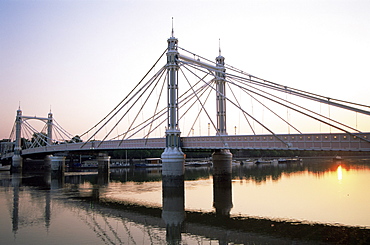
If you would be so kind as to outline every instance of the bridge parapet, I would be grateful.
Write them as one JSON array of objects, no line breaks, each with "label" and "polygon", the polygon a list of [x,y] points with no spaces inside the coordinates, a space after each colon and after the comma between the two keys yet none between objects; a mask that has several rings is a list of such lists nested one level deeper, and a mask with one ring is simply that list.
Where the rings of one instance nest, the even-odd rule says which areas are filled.
[{"label": "bridge parapet", "polygon": [[[311,150],[354,151],[370,151],[370,144],[357,136],[360,136],[368,141],[370,138],[370,133],[363,133],[360,135],[354,136],[343,133],[331,134],[283,134],[274,136],[272,135],[245,135],[223,136],[192,137],[182,138],[182,148],[187,149],[224,149],[226,144],[231,149],[259,149],[282,150],[290,149],[293,150]],[[277,137],[291,146],[289,147],[278,139]]]},{"label": "bridge parapet", "polygon": [[76,143],[62,144],[32,148],[22,150],[22,155],[25,155],[41,153],[48,153],[70,151],[95,151],[93,150],[99,151],[108,150],[131,149],[165,149],[165,138],[153,138],[151,139],[133,139],[121,141],[120,140],[108,141],[102,141],[104,142],[98,141],[84,142]]},{"label": "bridge parapet", "polygon": [[[334,133],[330,134],[281,134],[275,135],[291,146],[289,147],[274,136],[272,135],[244,135],[210,136],[186,137],[181,137],[181,147],[184,149],[213,149],[247,149],[270,150],[299,150],[330,151],[359,151],[370,152],[370,143],[366,141],[370,139],[370,133],[364,133],[356,135],[351,135],[343,133]],[[133,139],[121,141],[120,140],[108,141],[96,141],[54,145],[50,146],[46,146],[22,150],[22,155],[26,155],[44,153],[52,153],[70,151],[99,151],[125,149],[164,149],[166,145],[166,138],[152,138],[150,139]],[[15,154],[12,152],[2,156],[2,158],[11,157]]]}]

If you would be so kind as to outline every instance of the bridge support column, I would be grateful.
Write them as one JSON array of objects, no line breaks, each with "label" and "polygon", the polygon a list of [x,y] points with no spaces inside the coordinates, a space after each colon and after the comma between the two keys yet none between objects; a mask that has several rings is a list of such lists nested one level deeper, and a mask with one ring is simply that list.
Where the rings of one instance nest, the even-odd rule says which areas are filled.
[{"label": "bridge support column", "polygon": [[52,137],[53,137],[52,133],[53,127],[53,116],[51,112],[48,113],[47,128],[47,143],[48,145],[52,145],[53,141],[52,143]]},{"label": "bridge support column", "polygon": [[100,153],[99,154],[97,158],[98,166],[98,172],[109,172],[110,170],[110,159],[111,157],[106,154]]},{"label": "bridge support column", "polygon": [[[161,156],[162,160],[162,171],[163,181],[170,182],[168,181],[173,182],[173,183],[176,187],[176,182],[179,181],[181,182],[183,180],[184,176],[185,169],[184,168],[184,163],[185,159],[184,154],[179,148],[173,148],[167,147]],[[165,184],[168,185],[172,185],[169,183]]]},{"label": "bridge support column", "polygon": [[217,150],[212,154],[213,168],[213,175],[219,176],[218,175],[222,176],[226,174],[231,174],[232,172],[232,153],[227,149],[220,149],[222,150]]},{"label": "bridge support column", "polygon": [[44,159],[44,166],[45,170],[50,170],[51,168],[51,158],[54,156],[50,155],[46,155]]},{"label": "bridge support column", "polygon": [[231,184],[232,176],[232,153],[227,149],[223,149],[221,150],[217,150],[213,153],[212,157],[213,165],[213,206],[216,210],[216,215],[224,216],[228,217],[230,215],[230,211],[233,206],[232,201],[232,188]]},{"label": "bridge support column", "polygon": [[12,172],[20,172],[22,170],[23,166],[23,158],[19,155],[21,154],[14,154],[12,158]]},{"label": "bridge support column", "polygon": [[64,173],[65,171],[65,156],[51,156],[50,154],[51,170],[54,172],[60,173]]},{"label": "bridge support column", "polygon": [[21,171],[21,170],[23,166],[23,160],[21,156],[21,137],[22,117],[22,112],[19,107],[19,110],[18,108],[17,113],[15,125],[15,131],[16,136],[15,139],[14,154],[12,158],[12,171],[15,172]]},{"label": "bridge support column", "polygon": [[179,54],[177,49],[178,41],[173,35],[173,29],[172,31],[172,36],[167,40],[168,44],[167,59],[167,82],[168,88],[167,103],[167,118],[166,141],[166,147],[161,156],[162,160],[162,174],[165,186],[171,185],[175,185],[179,182],[183,181],[185,156],[181,149],[180,144],[181,143],[180,136],[181,133],[179,129],[178,120],[178,71],[179,67],[178,62],[178,56]]},{"label": "bridge support column", "polygon": [[162,184],[162,205],[163,209],[162,214],[162,218],[166,225],[166,240],[168,244],[180,244],[182,239],[181,238],[182,225],[185,218],[184,197],[184,179],[177,181],[177,186],[172,185],[168,185],[168,183],[172,183],[172,178],[165,180],[169,177],[164,177]]}]

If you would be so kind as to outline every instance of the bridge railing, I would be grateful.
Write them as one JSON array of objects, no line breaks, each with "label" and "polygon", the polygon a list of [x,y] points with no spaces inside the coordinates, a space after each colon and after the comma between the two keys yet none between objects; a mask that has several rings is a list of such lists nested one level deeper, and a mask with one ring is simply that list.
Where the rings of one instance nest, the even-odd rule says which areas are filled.
[{"label": "bridge railing", "polygon": [[[277,137],[270,135],[244,135],[222,136],[222,139],[220,136],[194,137],[190,137],[182,138],[182,148],[201,149],[222,149],[226,148],[235,149],[260,149],[283,150],[289,149],[294,150],[322,150],[345,151],[370,151],[370,143],[363,140],[364,139],[370,140],[370,133],[364,133],[357,135],[351,135],[343,133],[334,133],[330,134],[284,134],[276,135]],[[277,138],[278,136],[282,141]]]},{"label": "bridge railing", "polygon": [[[332,151],[370,151],[370,143],[366,141],[370,139],[370,133],[363,133],[355,135],[351,135],[343,133],[321,134],[280,134],[275,136],[269,135],[246,135],[210,136],[186,137],[181,138],[181,147],[185,149],[246,149],[285,150],[289,149],[294,150],[314,150],[319,151],[323,150]],[[122,141],[118,140],[110,141],[96,141],[54,145],[50,146],[46,146],[22,150],[22,155],[26,155],[40,153],[51,153],[72,151],[103,150],[128,149],[165,149],[165,138],[152,138],[150,139],[131,139]],[[8,158],[12,156],[12,153],[7,153]]]},{"label": "bridge railing", "polygon": [[22,155],[34,154],[43,152],[48,153],[70,151],[78,151],[99,150],[103,150],[126,149],[165,149],[165,138],[153,138],[151,139],[135,139],[125,140],[121,142],[120,140],[108,141],[95,141],[75,143],[63,144],[26,149],[22,150]]}]

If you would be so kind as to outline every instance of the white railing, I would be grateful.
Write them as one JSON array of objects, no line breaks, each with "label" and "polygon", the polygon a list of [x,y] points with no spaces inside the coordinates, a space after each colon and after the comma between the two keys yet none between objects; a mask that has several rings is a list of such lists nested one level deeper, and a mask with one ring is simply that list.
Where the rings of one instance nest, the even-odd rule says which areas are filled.
[{"label": "white railing", "polygon": [[[186,137],[181,138],[182,143],[181,147],[185,149],[223,149],[227,148],[232,149],[268,149],[277,150],[281,149],[304,150],[323,150],[346,151],[370,151],[370,143],[365,140],[370,140],[370,133],[364,133],[356,135],[350,135],[343,133],[333,133],[331,134],[281,134],[276,137],[272,135],[246,135],[210,136]],[[22,155],[40,153],[72,151],[103,150],[128,149],[165,149],[165,138],[153,138],[151,139],[133,139],[121,141],[120,140],[110,141],[93,141],[85,143],[77,143],[63,144],[26,149],[22,150]]]}]

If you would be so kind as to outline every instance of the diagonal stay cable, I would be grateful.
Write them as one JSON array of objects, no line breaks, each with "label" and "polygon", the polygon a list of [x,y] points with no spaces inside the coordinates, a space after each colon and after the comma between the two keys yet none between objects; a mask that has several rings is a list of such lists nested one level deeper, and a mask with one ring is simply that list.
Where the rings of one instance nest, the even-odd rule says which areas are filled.
[{"label": "diagonal stay cable", "polygon": [[[33,136],[33,132],[34,133],[31,129],[27,127],[28,126],[23,124],[21,125],[22,131],[22,138],[23,138],[29,139],[30,143]],[[27,145],[26,149],[27,148],[30,148],[31,146],[32,145]]]},{"label": "diagonal stay cable", "polygon": [[[244,112],[243,115],[245,118],[248,124],[254,135],[256,135],[255,131],[252,126],[249,120],[248,119],[248,118]],[[235,95],[233,90],[232,90],[230,85],[227,81],[227,84],[229,88],[233,95],[233,96],[237,103],[240,108],[241,106]]]},{"label": "diagonal stay cable", "polygon": [[[246,90],[253,93],[258,95],[262,97],[272,101],[280,105],[284,106],[288,108],[304,115],[311,118],[316,120],[320,122],[330,126],[344,132],[350,135],[355,136],[365,141],[370,143],[370,140],[364,138],[360,136],[350,132],[348,130],[341,128],[340,127],[330,123],[304,112],[292,107],[282,103],[267,96],[261,94],[249,89],[242,87],[239,86],[241,89]],[[238,86],[237,84],[236,86]]]},{"label": "diagonal stay cable", "polygon": [[[65,141],[64,140],[63,136],[62,138],[58,129],[57,131],[55,128],[51,129],[53,130],[53,137],[54,137],[56,142],[61,142],[61,140]],[[59,134],[59,138],[58,136]]]},{"label": "diagonal stay cable", "polygon": [[[120,119],[120,120],[116,122],[115,126],[113,127],[111,131],[115,130],[114,129],[129,112],[130,110],[138,101],[152,84],[153,82],[157,77],[157,76],[163,72],[164,72],[164,67],[163,67],[147,82],[131,97],[126,102],[111,118],[101,126],[93,136],[94,136],[115,116],[120,112],[120,110],[130,102],[137,96],[139,96],[138,97],[128,109]],[[103,141],[107,138],[110,133],[106,135],[106,136],[103,140]],[[144,90],[144,92],[141,91]]]},{"label": "diagonal stay cable", "polygon": [[[228,64],[224,64],[226,69],[233,71],[244,76],[249,76],[250,80],[261,85],[267,86],[267,87],[284,90],[289,89],[289,93],[300,94],[300,96],[304,96],[308,97],[312,99],[321,100],[321,102],[325,101],[329,98],[332,101],[342,102],[343,103],[361,107],[370,108],[370,106],[362,104],[352,102],[329,97],[294,88],[283,85],[260,78],[243,71],[242,70]],[[370,112],[345,105],[340,104],[338,103],[332,102],[334,106],[335,106],[358,112],[363,114],[370,115]],[[196,54],[181,47],[177,47],[192,55],[199,57],[209,62],[213,65],[215,65],[215,62]],[[227,76],[237,76],[233,74],[226,73]],[[251,78],[257,79],[253,81]]]},{"label": "diagonal stay cable", "polygon": [[67,131],[53,118],[53,123],[54,127],[55,125],[62,131],[65,136],[73,137],[74,136]]},{"label": "diagonal stay cable", "polygon": [[[154,120],[155,115],[157,112],[160,100],[162,96],[162,92],[164,91],[164,86],[166,83],[167,78],[168,74],[167,72],[166,75],[164,78],[161,89],[160,88],[160,93],[157,100],[155,108],[154,113],[151,119],[151,124],[150,124],[148,132],[151,132]],[[148,133],[148,134],[143,137],[146,138],[145,143],[146,146],[150,133]]]},{"label": "diagonal stay cable", "polygon": [[[321,95],[298,89],[286,86],[269,81],[252,75],[239,69],[234,67],[230,65],[224,65],[229,69],[241,74],[249,76],[250,78],[252,77],[256,79],[260,80],[265,83],[269,83],[275,86],[277,86],[287,88],[291,90],[294,90],[298,92],[308,94],[312,96],[320,97],[324,99],[326,99],[329,97]],[[332,98],[329,99],[335,101],[336,101],[344,103],[362,107],[370,108],[370,106],[348,101]]]},{"label": "diagonal stay cable", "polygon": [[[219,136],[221,140],[225,147],[227,147],[227,145],[223,138],[224,138],[218,131],[216,126],[211,118],[208,113],[207,110],[204,109],[204,107],[203,103],[202,103],[197,95],[193,89],[193,92],[196,96],[199,103],[200,103],[212,125],[216,131],[217,136]],[[186,66],[184,66],[185,68],[186,69],[199,79],[201,78],[190,69]],[[205,83],[211,88],[216,91],[220,94],[215,88],[210,85],[210,82],[205,82],[207,81],[201,80]],[[186,77],[187,82],[188,82],[190,87],[192,88],[192,85],[191,87],[190,83]]]},{"label": "diagonal stay cable", "polygon": [[24,120],[22,124],[23,125],[31,130],[31,131],[36,138],[35,139],[35,143],[37,140],[37,144],[40,137],[40,134],[32,125],[27,122],[27,120]]},{"label": "diagonal stay cable", "polygon": [[167,49],[167,47],[154,64],[138,83],[135,86],[126,96],[118,105],[114,108],[102,119],[96,124],[88,130],[82,134],[81,133],[81,137],[83,136],[95,128],[106,119],[108,118],[110,114],[111,114],[127,99],[136,89],[144,80],[151,71],[152,71],[159,61],[163,56],[166,53]]},{"label": "diagonal stay cable", "polygon": [[[247,114],[249,117],[255,121],[264,128],[268,131],[275,137],[284,144],[290,147],[290,144],[284,141],[278,137],[275,133],[262,123],[251,115],[238,105],[223,94],[212,87],[212,89],[216,91],[216,93],[224,98],[240,110]],[[197,75],[193,73],[196,77]],[[191,70],[190,72],[192,72]],[[213,125],[214,127],[214,124]]]},{"label": "diagonal stay cable", "polygon": [[[193,101],[193,102],[183,114],[180,118],[179,120],[181,120],[193,106],[196,102],[199,102],[201,104],[205,104],[208,100],[209,97],[212,90],[210,90],[204,102],[205,103],[201,103],[200,99],[210,87],[204,85],[198,89],[197,91],[193,92],[193,94],[192,98],[197,97],[197,99]],[[193,123],[189,131],[187,136],[189,136],[191,131],[199,117],[204,108],[202,107],[199,111],[196,117],[193,121]],[[183,74],[185,78],[189,84],[190,86],[190,83],[188,79],[181,68],[180,69],[180,70]],[[190,100],[187,102],[186,102],[187,104]],[[194,88],[194,86],[191,87]],[[211,83],[213,80],[210,82]],[[204,79],[203,77],[202,79]],[[199,101],[198,100],[199,97]],[[199,96],[198,95],[199,93]]]},{"label": "diagonal stay cable", "polygon": [[[140,109],[136,114],[136,115],[133,120],[128,129],[129,130],[135,122],[140,113],[143,109],[150,97],[153,92],[157,86],[160,80],[165,72],[164,68],[163,71],[160,75],[161,76],[156,77],[157,81],[150,92]],[[125,133],[119,145],[121,145],[122,142],[126,136],[126,134]],[[119,120],[119,122],[117,122],[115,126],[119,124],[118,123],[122,120]],[[142,93],[144,94],[146,91],[146,90]],[[156,80],[153,80],[153,84],[154,82]],[[149,89],[149,86],[148,87]]]},{"label": "diagonal stay cable", "polygon": [[237,78],[239,78],[253,84],[263,87],[286,93],[314,101],[323,103],[327,104],[328,103],[328,99],[332,100],[331,102],[330,100],[330,105],[351,111],[352,111],[367,115],[370,115],[370,111],[365,110],[342,104],[335,102],[333,102],[334,99],[327,97],[320,96],[316,97],[307,92],[306,94],[304,91],[296,91],[296,89],[292,89],[286,86],[278,85],[273,84],[275,83],[265,83],[257,81],[243,77],[232,74],[227,73],[227,76]]},{"label": "diagonal stay cable", "polygon": [[[347,128],[358,132],[361,133],[360,131],[350,126],[344,124],[340,122],[326,116],[316,112],[304,107],[292,102],[272,94],[260,89],[253,86],[239,81],[241,83],[249,87],[266,94],[270,96],[278,99],[286,103],[288,103],[299,108],[307,111],[311,113],[321,117],[327,120],[331,121]],[[241,86],[237,85],[235,85],[239,87]]]},{"label": "diagonal stay cable", "polygon": [[[111,139],[116,139],[130,132],[135,130],[141,126],[142,126],[135,134],[140,131],[145,127],[151,124],[151,120],[152,119],[148,118],[147,119],[143,121],[139,124],[132,128],[124,132],[113,138]],[[155,114],[155,118],[152,120],[154,121],[158,119],[167,113],[165,110],[167,108],[163,108],[163,109]],[[127,139],[131,138],[129,137],[125,138]]]},{"label": "diagonal stay cable", "polygon": [[14,122],[11,132],[9,136],[9,139],[12,139],[15,131],[16,123],[17,122]]},{"label": "diagonal stay cable", "polygon": [[[159,72],[154,75],[152,79],[147,83],[146,83],[147,85],[144,90],[138,97],[136,100],[128,109],[124,114],[116,123],[106,135],[102,140],[98,146],[99,147],[102,143],[110,134],[117,126],[127,114],[133,107],[138,101],[146,92],[154,82],[157,78],[158,76],[162,76],[163,72],[164,74],[165,69],[162,68]],[[143,107],[143,105],[135,118],[136,119]],[[146,104],[146,102],[150,96],[149,94],[145,102]],[[141,88],[140,90],[137,92],[141,92]],[[151,92],[154,90],[154,87]],[[158,80],[157,82],[156,84],[158,84]],[[153,86],[155,87],[157,85]]]},{"label": "diagonal stay cable", "polygon": [[[122,105],[120,109],[115,112],[98,130],[96,130],[94,134],[83,144],[82,144],[81,148],[88,142],[93,138],[94,138],[99,131],[109,123],[110,120],[118,114],[123,107],[130,103],[132,99],[136,97],[144,88],[148,88],[152,82],[153,78],[155,77],[162,72],[163,72],[164,68],[163,66],[151,79],[147,82],[131,97],[126,101],[124,105]],[[119,123],[128,112],[127,110],[123,117],[121,117],[120,121],[116,123],[117,126]],[[141,98],[142,94],[140,96],[134,103],[130,108],[134,107],[133,106],[137,101],[137,100]]]},{"label": "diagonal stay cable", "polygon": [[[267,106],[252,95],[246,91],[245,91],[248,95],[264,107],[280,119],[288,125],[294,129],[301,134],[303,133],[294,126],[279,115]],[[230,83],[229,81],[228,84],[230,87]],[[236,84],[232,83],[231,84],[235,85]],[[239,106],[241,105],[239,104],[238,104]],[[235,96],[234,98],[236,99]],[[230,89],[231,91],[231,88]]]},{"label": "diagonal stay cable", "polygon": [[[192,100],[190,99],[194,97],[194,94],[192,93],[188,93],[191,91],[190,87],[189,89],[179,96],[179,102],[180,108],[178,109],[181,109],[184,104],[183,105],[184,100],[186,105],[187,102],[186,101]],[[134,128],[135,129],[140,126],[146,123],[147,124],[142,127],[134,133],[127,138],[128,139],[132,137],[139,132],[144,128],[150,124],[151,123],[147,123],[147,122],[151,119],[149,118]],[[166,109],[168,108],[166,107],[160,110],[162,111],[158,112],[163,114],[160,115],[160,117],[165,114],[167,113]],[[152,132],[161,125],[163,124],[166,119],[165,119],[156,127],[155,128]],[[194,86],[198,85],[201,81],[200,79]],[[202,78],[204,79],[207,75],[206,75]],[[159,117],[156,117],[158,118],[152,121],[154,121],[158,119]],[[123,135],[122,133],[121,135]]]},{"label": "diagonal stay cable", "polygon": [[[35,139],[34,144],[31,145],[33,146],[34,148],[37,143],[37,147],[43,146],[41,144],[41,142],[43,142],[47,145],[48,145],[47,141],[46,141],[43,136],[42,138],[41,135],[42,133],[38,132],[35,128],[26,121],[23,121],[25,122],[21,125],[23,125],[27,127],[34,133]],[[45,125],[43,129],[43,130],[40,131],[42,132],[44,130],[46,125]],[[47,137],[46,135],[42,135],[45,136],[46,139]]]},{"label": "diagonal stay cable", "polygon": [[[191,131],[199,117],[201,112],[203,111],[203,108],[200,109],[198,113],[196,118],[195,118],[193,123],[190,129],[189,130],[187,137],[188,136],[189,136]],[[204,86],[201,88],[204,88],[202,92],[199,97],[202,97],[203,95],[209,88],[208,86]],[[185,115],[197,101],[196,99],[192,104],[193,105],[189,106],[188,110],[182,115],[180,119],[182,119],[183,115],[184,117]],[[209,90],[209,92],[205,99],[204,104],[207,102],[210,95],[212,91],[213,90]],[[196,92],[197,94],[199,93],[197,92]]]},{"label": "diagonal stay cable", "polygon": [[[128,137],[126,138],[129,139],[146,127],[152,123],[152,121],[154,121],[167,114],[167,107],[166,107],[162,109],[161,110],[160,112],[156,114],[157,117],[153,120],[151,121],[150,118],[147,119],[143,122],[134,128],[135,129],[140,126],[142,126],[142,127]],[[191,100],[196,96],[193,93],[188,95],[184,98],[183,98],[190,90],[190,89],[183,94],[178,98],[182,100],[179,101],[179,109],[180,109],[184,106]],[[149,131],[147,135],[144,136],[144,138],[146,137],[164,123],[168,119],[166,118],[160,122],[157,126],[150,131]],[[200,91],[204,85],[202,87],[198,88],[198,91]],[[178,119],[181,120],[184,115],[184,114]],[[158,116],[157,115],[160,113],[162,113]]]}]

